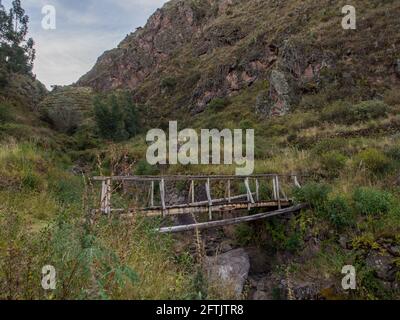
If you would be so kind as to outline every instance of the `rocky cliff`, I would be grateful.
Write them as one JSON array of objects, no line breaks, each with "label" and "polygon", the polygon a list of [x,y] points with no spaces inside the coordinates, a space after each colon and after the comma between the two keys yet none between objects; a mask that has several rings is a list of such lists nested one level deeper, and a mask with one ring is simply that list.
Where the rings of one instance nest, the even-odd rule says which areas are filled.
[{"label": "rocky cliff", "polygon": [[128,89],[133,91],[137,102],[157,107],[164,116],[187,110],[194,114],[202,112],[214,98],[240,95],[242,90],[262,81],[266,83],[257,93],[257,103],[248,108],[255,108],[256,113],[263,116],[284,114],[297,104],[302,95],[329,89],[339,98],[356,94],[366,98],[372,98],[384,87],[400,80],[397,62],[400,38],[398,34],[400,5],[397,1],[353,1],[357,11],[357,30],[343,30],[341,23],[343,16],[341,9],[345,3],[329,0],[289,1],[271,0],[173,0],[154,13],[144,27],[127,36],[116,49],[105,52],[98,60],[94,68],[79,80],[77,85],[91,87],[98,91],[106,91],[118,89]]}]

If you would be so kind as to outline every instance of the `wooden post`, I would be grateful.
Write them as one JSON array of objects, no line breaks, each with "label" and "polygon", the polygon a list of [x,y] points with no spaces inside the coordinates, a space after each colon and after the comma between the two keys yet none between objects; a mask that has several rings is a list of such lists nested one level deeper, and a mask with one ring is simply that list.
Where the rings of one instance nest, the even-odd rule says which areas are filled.
[{"label": "wooden post", "polygon": [[298,180],[298,177],[297,176],[293,176],[294,183],[297,188],[301,188],[301,186]]},{"label": "wooden post", "polygon": [[165,217],[166,204],[165,203],[165,182],[163,178],[160,182],[160,196],[161,200],[162,210],[163,217]]},{"label": "wooden post", "polygon": [[192,204],[195,203],[195,184],[193,179],[191,182],[191,189],[192,191],[191,196],[191,200]]},{"label": "wooden post", "polygon": [[111,179],[107,179],[102,182],[101,202],[101,212],[107,214],[107,215],[111,214]]},{"label": "wooden post", "polygon": [[252,203],[253,204],[255,203],[252,192],[251,191],[249,182],[249,178],[246,178],[245,180],[245,184],[248,196],[248,201]]},{"label": "wooden post", "polygon": [[278,207],[280,211],[281,208],[281,204],[280,189],[279,176],[277,175],[275,176],[276,182],[276,187],[278,202]]},{"label": "wooden post", "polygon": [[209,209],[209,219],[212,220],[212,204],[213,206],[211,195],[210,180],[208,177],[206,184],[206,192],[208,201]]},{"label": "wooden post", "polygon": [[227,185],[228,201],[229,205],[230,204],[232,200],[231,197],[231,180],[228,180]]},{"label": "wooden post", "polygon": [[154,206],[154,181],[151,181],[151,185],[150,192],[151,192],[150,197],[150,207],[153,208]]},{"label": "wooden post", "polygon": [[276,186],[276,178],[274,177],[272,181],[273,185],[273,200],[277,201],[277,197]]},{"label": "wooden post", "polygon": [[260,201],[259,186],[259,180],[257,179],[255,180],[256,186],[256,201],[258,202]]}]

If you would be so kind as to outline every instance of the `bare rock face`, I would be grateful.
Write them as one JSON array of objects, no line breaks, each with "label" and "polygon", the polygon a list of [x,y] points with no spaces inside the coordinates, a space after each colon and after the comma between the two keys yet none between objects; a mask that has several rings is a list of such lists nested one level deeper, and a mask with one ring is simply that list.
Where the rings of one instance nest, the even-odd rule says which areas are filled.
[{"label": "bare rock face", "polygon": [[[284,115],[297,105],[302,95],[318,93],[325,88],[331,90],[339,89],[337,98],[343,97],[357,87],[360,80],[368,79],[369,83],[379,83],[389,72],[396,83],[400,75],[400,63],[397,57],[388,64],[387,57],[398,37],[396,33],[389,35],[394,39],[381,46],[366,46],[361,39],[356,38],[349,49],[341,41],[347,42],[344,34],[335,39],[331,24],[319,19],[328,6],[332,6],[332,0],[322,0],[311,4],[303,1],[250,0],[246,1],[234,0],[171,0],[151,16],[145,26],[128,35],[115,49],[105,52],[98,60],[94,68],[78,81],[77,86],[90,87],[97,91],[108,91],[123,89],[132,91],[135,102],[151,108],[160,108],[161,118],[178,118],[183,112],[193,115],[203,112],[214,98],[225,98],[240,95],[249,87],[255,88],[254,93],[257,100],[255,110],[258,115],[266,117]],[[380,18],[379,10],[368,9],[362,23],[364,28],[370,28],[369,23]],[[388,25],[399,22],[394,10],[388,10]],[[377,23],[370,26],[377,35],[382,31]],[[365,68],[362,61],[367,61],[369,67]],[[254,99],[248,107],[254,109]]]},{"label": "bare rock face", "polygon": [[216,257],[208,258],[205,263],[205,267],[206,273],[210,282],[223,287],[233,290],[238,297],[242,294],[244,285],[248,276],[250,268],[249,256],[244,249],[236,249]]},{"label": "bare rock face", "polygon": [[375,252],[371,252],[368,256],[366,260],[366,264],[372,269],[373,269],[376,274],[376,276],[380,279],[387,281],[394,281],[396,273],[396,269],[394,267],[393,262],[393,258],[389,255],[380,255],[379,253]]},{"label": "bare rock face", "polygon": [[170,58],[171,54],[186,43],[200,30],[201,22],[203,18],[201,12],[196,12],[192,6],[186,1],[174,1],[155,12],[150,18],[144,28],[139,28],[136,32],[129,35],[119,44],[118,48],[104,53],[98,60],[94,68],[87,74],[78,81],[78,85],[83,85],[90,86],[99,91],[126,88],[133,89],[143,82],[144,79],[157,69],[162,62]]}]

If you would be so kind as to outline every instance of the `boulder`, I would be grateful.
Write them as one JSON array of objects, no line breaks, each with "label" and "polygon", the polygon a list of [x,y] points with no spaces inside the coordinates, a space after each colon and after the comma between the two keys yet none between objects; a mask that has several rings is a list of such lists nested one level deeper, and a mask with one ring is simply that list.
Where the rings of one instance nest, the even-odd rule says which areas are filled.
[{"label": "boulder", "polygon": [[270,262],[271,260],[266,251],[256,247],[251,247],[246,249],[246,251],[249,257],[250,265],[250,273],[253,274],[262,273],[266,273],[270,271],[272,267]]},{"label": "boulder", "polygon": [[383,280],[388,281],[394,281],[395,279],[396,271],[393,265],[393,259],[391,256],[387,255],[382,255],[376,252],[371,252],[368,256],[366,260],[366,264],[369,268],[373,269],[377,277]]},{"label": "boulder", "polygon": [[214,284],[232,289],[236,296],[238,297],[242,294],[245,283],[248,277],[250,266],[249,256],[244,249],[236,249],[215,257],[207,257],[205,263],[205,269],[208,280]]}]

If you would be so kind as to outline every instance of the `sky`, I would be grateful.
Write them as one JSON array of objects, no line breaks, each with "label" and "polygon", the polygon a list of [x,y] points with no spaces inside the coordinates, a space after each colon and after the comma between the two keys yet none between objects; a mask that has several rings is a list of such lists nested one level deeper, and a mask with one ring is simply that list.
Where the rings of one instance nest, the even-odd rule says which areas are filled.
[{"label": "sky", "polygon": [[[98,57],[105,51],[116,47],[120,41],[124,39],[126,35],[134,31],[139,27],[144,25],[152,13],[163,5],[168,0],[21,0],[22,6],[30,18],[29,29],[29,36],[35,40],[36,57],[33,70],[39,80],[49,88],[53,85],[67,85],[75,82],[93,67]],[[56,30],[46,30],[42,28],[42,21],[45,16],[42,12],[42,8],[47,5],[52,5],[56,10]],[[12,0],[0,0],[8,10]]]}]

